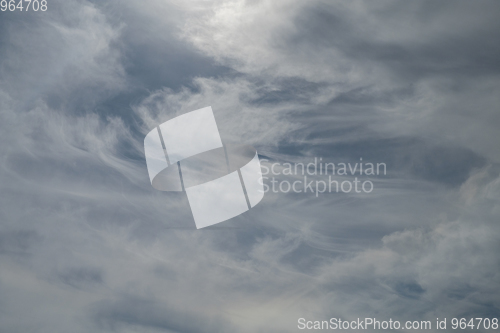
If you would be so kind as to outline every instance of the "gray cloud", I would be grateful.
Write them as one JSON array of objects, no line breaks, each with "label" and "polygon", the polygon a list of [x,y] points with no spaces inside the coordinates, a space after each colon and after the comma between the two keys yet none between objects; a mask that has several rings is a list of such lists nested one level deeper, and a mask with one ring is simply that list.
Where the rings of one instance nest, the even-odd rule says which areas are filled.
[{"label": "gray cloud", "polygon": [[[289,332],[297,329],[297,319],[327,320],[332,316],[348,319],[367,316],[385,319],[434,321],[436,317],[494,317],[499,311],[499,216],[498,93],[498,3],[493,1],[467,2],[344,2],[194,1],[151,1],[141,2],[52,1],[46,13],[0,13],[0,156],[0,330],[10,332]],[[211,104],[223,141],[252,143],[267,162],[311,162],[318,156],[329,162],[375,161],[388,163],[388,175],[372,178],[376,189],[370,195],[269,193],[256,208],[220,225],[196,231],[187,200],[182,194],[157,192],[149,184],[141,143],[145,134],[159,122]],[[279,181],[296,179],[280,174]]]}]

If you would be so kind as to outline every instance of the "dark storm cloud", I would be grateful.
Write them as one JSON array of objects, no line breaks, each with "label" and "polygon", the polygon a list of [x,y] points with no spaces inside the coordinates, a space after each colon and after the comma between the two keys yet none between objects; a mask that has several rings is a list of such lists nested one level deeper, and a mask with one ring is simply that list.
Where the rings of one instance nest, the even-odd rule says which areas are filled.
[{"label": "dark storm cloud", "polygon": [[[371,63],[388,68],[403,81],[410,82],[429,76],[439,76],[443,75],[465,79],[471,76],[499,74],[500,66],[498,59],[500,47],[496,41],[496,31],[500,30],[500,25],[495,14],[500,10],[499,4],[490,1],[473,4],[465,1],[445,1],[437,3],[432,1],[421,1],[407,5],[392,3],[378,2],[371,3],[367,9],[372,19],[386,31],[392,31],[402,37],[392,41],[368,30],[372,22],[361,22],[352,19],[341,6],[333,7],[325,3],[317,6],[306,7],[295,19],[296,33],[290,36],[290,45],[295,48],[306,47],[313,49],[324,48],[335,48],[340,50],[344,55],[361,63]],[[428,38],[415,40],[412,34],[429,33]],[[436,25],[437,20],[443,20],[450,25]]]}]

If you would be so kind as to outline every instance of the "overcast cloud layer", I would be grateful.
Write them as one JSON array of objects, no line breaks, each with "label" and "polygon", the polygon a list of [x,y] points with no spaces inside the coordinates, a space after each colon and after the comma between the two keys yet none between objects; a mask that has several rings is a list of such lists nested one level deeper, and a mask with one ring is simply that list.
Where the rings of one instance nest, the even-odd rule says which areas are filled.
[{"label": "overcast cloud layer", "polygon": [[[297,319],[319,320],[375,317],[381,320],[432,320],[447,317],[500,317],[500,42],[500,3],[496,1],[244,1],[131,1],[48,0],[48,12],[0,12],[0,332],[292,332],[297,330]],[[150,186],[143,154],[143,138],[155,125],[181,114],[211,105],[224,142],[248,143],[256,146],[265,167],[274,162],[313,162],[315,157],[327,162],[370,162],[387,164],[387,175],[372,177],[374,192],[367,194],[268,193],[257,207],[227,222],[197,231],[186,197],[181,193],[158,192]]]}]

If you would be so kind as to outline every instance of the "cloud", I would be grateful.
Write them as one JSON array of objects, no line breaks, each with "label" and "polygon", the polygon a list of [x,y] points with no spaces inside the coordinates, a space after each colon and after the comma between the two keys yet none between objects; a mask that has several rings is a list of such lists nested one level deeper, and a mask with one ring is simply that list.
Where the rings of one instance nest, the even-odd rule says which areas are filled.
[{"label": "cloud", "polygon": [[[119,34],[119,27],[110,26],[103,14],[94,5],[84,2],[55,2],[52,9],[46,12],[43,18],[33,12],[26,13],[27,17],[23,19],[13,15],[7,19],[8,28],[3,31],[5,45],[2,49],[2,87],[19,105],[25,111],[34,107],[39,99],[43,98],[51,107],[64,110],[66,108],[80,110],[90,106],[96,106],[94,102],[125,87],[124,72],[117,51],[112,44]],[[71,101],[71,105],[66,104]]]},{"label": "cloud", "polygon": [[[498,313],[498,228],[500,180],[498,162],[498,45],[493,43],[498,26],[496,2],[420,2],[403,5],[395,2],[255,1],[179,1],[115,2],[64,1],[50,3],[50,11],[22,16],[2,12],[0,58],[0,265],[0,325],[4,331],[67,332],[148,332],[288,332],[296,330],[297,319],[326,320],[333,316],[347,319],[365,316],[401,320],[433,320],[437,317],[488,317]],[[328,162],[387,162],[388,175],[373,178],[375,189],[371,195],[267,193],[262,203],[247,213],[202,231],[196,230],[186,198],[180,193],[159,192],[150,187],[143,155],[143,136],[162,121],[211,104],[224,142],[252,143],[269,163],[312,162],[316,156]],[[281,174],[278,180],[295,180]]]}]

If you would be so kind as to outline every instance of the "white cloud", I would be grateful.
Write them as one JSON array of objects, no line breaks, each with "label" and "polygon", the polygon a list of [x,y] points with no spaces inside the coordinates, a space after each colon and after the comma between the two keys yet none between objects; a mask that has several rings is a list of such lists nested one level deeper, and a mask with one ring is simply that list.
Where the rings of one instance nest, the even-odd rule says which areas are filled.
[{"label": "white cloud", "polygon": [[[499,183],[496,145],[497,76],[478,69],[470,78],[439,65],[441,48],[424,48],[409,57],[397,55],[419,41],[426,45],[470,31],[469,42],[491,25],[490,10],[477,9],[464,26],[450,18],[470,16],[461,7],[447,16],[448,6],[437,13],[414,4],[401,12],[395,6],[357,2],[347,5],[322,2],[126,2],[107,6],[80,2],[66,2],[40,21],[11,21],[10,46],[0,48],[3,56],[0,96],[1,181],[0,206],[0,315],[3,329],[48,332],[208,330],[286,332],[295,330],[298,317],[322,320],[336,315],[351,318],[364,315],[405,320],[493,313],[498,307],[498,243]],[[330,158],[373,153],[379,159],[392,158],[388,177],[379,179],[373,196],[330,195],[322,197],[269,194],[254,210],[220,226],[200,232],[195,229],[186,199],[181,195],[158,192],[150,187],[142,154],[142,136],[159,123],[177,115],[212,105],[223,140],[254,144],[260,152],[282,161],[305,159],[319,152]],[[236,71],[226,75],[194,78],[190,87],[156,89],[124,111],[104,113],[106,97],[139,87],[127,71],[126,47],[148,45],[147,40],[166,42],[162,52],[183,41],[169,42],[183,29],[183,37],[205,53]],[[117,11],[137,19],[136,26],[116,16]],[[141,31],[123,38],[123,31],[133,26]],[[455,161],[466,161],[452,170],[446,168]],[[448,183],[439,178],[460,173]],[[408,19],[417,27],[405,29]],[[389,15],[391,8],[404,19]],[[430,177],[435,170],[443,172],[439,177]],[[186,46],[178,57],[190,52]],[[420,174],[410,172],[420,166]],[[442,19],[452,26],[438,24]]]}]

